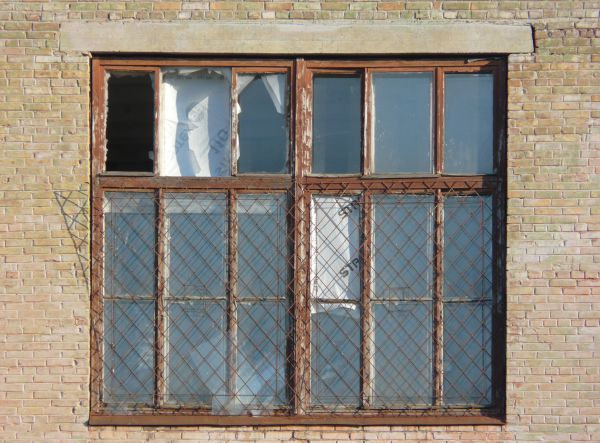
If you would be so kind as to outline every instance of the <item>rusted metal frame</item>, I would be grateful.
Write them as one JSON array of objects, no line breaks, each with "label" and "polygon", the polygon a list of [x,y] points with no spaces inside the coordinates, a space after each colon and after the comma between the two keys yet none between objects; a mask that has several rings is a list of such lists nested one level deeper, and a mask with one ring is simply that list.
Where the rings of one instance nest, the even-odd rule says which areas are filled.
[{"label": "rusted metal frame", "polygon": [[89,424],[93,426],[240,426],[307,425],[335,425],[358,426],[374,425],[385,426],[417,425],[422,426],[460,425],[505,425],[504,419],[494,414],[486,415],[419,415],[415,416],[407,415],[391,415],[383,414],[375,416],[332,414],[327,415],[279,416],[226,416],[186,415],[177,410],[178,413],[155,415],[104,415],[96,414],[90,416]]},{"label": "rusted metal frame", "polygon": [[327,60],[307,59],[307,69],[340,69],[373,68],[405,68],[450,67],[462,68],[496,66],[499,62],[498,60],[490,59],[471,60],[464,58],[457,60],[440,59],[422,60],[399,60],[397,58],[384,58],[377,60],[367,60],[359,58],[339,60]]},{"label": "rusted metal frame", "polygon": [[241,75],[250,74],[257,74],[255,75],[266,74],[289,73],[289,67],[274,67],[264,66],[266,67],[259,66],[254,67],[233,67],[237,74],[243,74]]},{"label": "rusted metal frame", "polygon": [[98,174],[105,170],[105,161],[106,155],[105,151],[106,141],[106,105],[107,97],[106,72],[102,67],[99,59],[92,59],[92,94],[91,101],[92,113],[91,117],[92,133],[91,168],[91,177],[92,179]]},{"label": "rusted metal frame", "polygon": [[160,101],[162,78],[162,74],[160,69],[156,68],[154,70],[154,109],[154,125],[153,156],[153,167],[154,175],[159,175],[160,173],[159,169],[160,147],[159,139],[160,135],[159,119]]},{"label": "rusted metal frame", "polygon": [[439,409],[443,403],[443,300],[443,198],[441,190],[437,189],[435,193],[434,213],[434,280],[433,295],[434,299],[433,306],[433,375],[433,392],[434,406]]},{"label": "rusted metal frame", "polygon": [[360,259],[362,275],[361,294],[361,300],[360,300],[362,316],[361,317],[361,361],[360,372],[361,378],[361,391],[362,409],[369,409],[372,403],[373,394],[374,358],[372,346],[374,342],[374,333],[371,301],[372,287],[372,244],[373,240],[372,221],[373,216],[372,195],[371,191],[365,191],[362,195],[362,208],[361,233],[362,240],[360,250]]},{"label": "rusted metal frame", "polygon": [[98,184],[105,188],[111,188],[128,190],[131,189],[156,189],[160,188],[167,189],[208,190],[248,189],[265,190],[273,189],[284,190],[289,189],[292,183],[290,175],[270,176],[216,177],[160,177],[144,176],[136,177],[112,175],[102,175],[95,178]]},{"label": "rusted metal frame", "polygon": [[362,144],[362,175],[370,175],[374,169],[374,141],[373,137],[374,133],[374,110],[372,82],[372,77],[369,69],[365,69],[362,78],[362,99],[363,97],[362,105],[363,124],[362,133],[363,137]]},{"label": "rusted metal frame", "polygon": [[128,68],[133,68],[137,66],[146,67],[196,67],[242,67],[291,68],[293,63],[291,59],[280,59],[261,58],[257,59],[229,58],[213,57],[191,58],[168,58],[162,57],[158,58],[150,57],[136,57],[135,59],[110,57],[100,55],[95,57],[100,65],[116,66],[120,69],[124,67]]},{"label": "rusted metal frame", "polygon": [[104,243],[103,210],[104,194],[102,189],[93,186],[91,200],[92,223],[91,242],[91,298],[90,305],[91,311],[90,334],[91,338],[90,343],[91,385],[90,410],[93,412],[102,410],[103,400],[103,352],[104,328],[103,302],[104,280],[103,276],[104,266]]},{"label": "rusted metal frame", "polygon": [[237,259],[237,238],[238,234],[237,211],[237,193],[231,189],[228,194],[228,269],[227,292],[227,329],[228,333],[227,348],[227,387],[228,393],[231,399],[237,396],[237,351],[238,347],[237,340],[237,282],[238,278]]},{"label": "rusted metal frame", "polygon": [[163,189],[158,189],[155,194],[157,199],[156,206],[157,211],[156,222],[156,250],[155,254],[156,270],[155,318],[155,364],[154,371],[155,381],[154,404],[155,408],[160,408],[166,397],[166,364],[165,360],[166,334],[166,317],[165,315],[167,266],[166,262],[167,238],[167,232],[165,208],[165,193]]},{"label": "rusted metal frame", "polygon": [[328,189],[341,191],[344,190],[353,190],[358,191],[363,189],[367,189],[381,191],[390,191],[394,190],[403,191],[433,191],[437,189],[446,190],[468,191],[473,190],[494,190],[497,185],[497,178],[494,176],[434,177],[408,178],[371,178],[349,177],[344,178],[322,177],[314,177],[310,176],[303,179],[308,190],[315,190]]}]

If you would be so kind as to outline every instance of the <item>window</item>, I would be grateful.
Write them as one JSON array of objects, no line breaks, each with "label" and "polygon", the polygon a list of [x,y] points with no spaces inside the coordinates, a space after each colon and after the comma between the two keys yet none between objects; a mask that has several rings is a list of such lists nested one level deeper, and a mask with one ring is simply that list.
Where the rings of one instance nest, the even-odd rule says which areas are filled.
[{"label": "window", "polygon": [[93,139],[92,424],[301,424],[499,423],[503,418],[504,352],[504,219],[503,62],[499,60],[293,60],[97,59],[93,63]]}]

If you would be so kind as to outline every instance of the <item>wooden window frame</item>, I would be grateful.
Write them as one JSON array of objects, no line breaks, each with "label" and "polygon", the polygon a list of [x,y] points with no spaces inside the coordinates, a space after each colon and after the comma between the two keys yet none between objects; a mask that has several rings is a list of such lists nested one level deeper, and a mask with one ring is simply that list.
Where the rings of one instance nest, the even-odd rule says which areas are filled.
[{"label": "wooden window frame", "polygon": [[[506,62],[503,58],[420,60],[382,59],[378,60],[356,59],[332,60],[313,59],[137,58],[101,57],[92,58],[92,127],[91,170],[92,193],[91,378],[90,425],[99,425],[353,425],[480,425],[505,423],[505,326],[506,318],[504,277],[500,271],[504,266],[506,178],[505,118],[506,110]],[[293,270],[293,343],[287,344],[294,357],[289,380],[294,389],[290,399],[290,411],[258,416],[213,415],[202,409],[161,407],[160,396],[164,389],[163,333],[155,332],[156,367],[155,407],[118,414],[107,411],[102,403],[103,289],[102,275],[103,213],[104,193],[112,191],[152,191],[161,203],[164,192],[181,190],[226,192],[229,208],[229,235],[235,235],[235,209],[233,203],[239,193],[289,193],[294,201],[290,229],[294,244],[292,254],[296,262],[305,264]],[[425,409],[379,410],[353,410],[347,413],[317,412],[310,407],[310,358],[307,354],[310,344],[310,309],[308,252],[309,204],[312,193],[362,193],[364,211],[369,210],[373,194],[383,191],[393,193],[432,193],[436,203],[434,248],[435,252],[434,345],[434,405]],[[247,73],[287,72],[289,76],[290,132],[289,150],[290,174],[237,174],[233,159],[231,177],[162,177],[158,175],[158,149],[161,67],[231,67],[233,72]],[[442,257],[439,251],[442,240],[440,201],[447,192],[493,196],[494,208],[503,214],[494,218],[493,294],[497,298],[493,312],[492,379],[493,407],[445,407],[442,403],[442,356],[440,351],[443,331],[441,289]],[[391,72],[431,72],[433,76],[432,120],[433,174],[373,174],[372,73]],[[340,175],[311,173],[312,74],[316,72],[341,73],[362,71],[363,113],[361,173]],[[485,73],[494,74],[494,174],[443,174],[444,74],[449,73]],[[153,73],[155,109],[154,173],[108,172],[104,170],[106,154],[106,76],[108,71],[137,71]],[[157,267],[156,331],[164,329],[164,274],[160,260]],[[361,291],[362,329],[365,335],[369,330],[369,297],[364,287]],[[369,366],[361,363],[361,394],[366,405],[368,396],[363,387],[369,385]],[[164,237],[165,215],[164,205],[158,204],[157,238]],[[371,256],[371,240],[361,244],[361,257],[367,262]],[[362,216],[362,235],[368,240],[372,231],[368,217]],[[370,282],[370,266],[362,266],[362,281]],[[370,351],[363,337],[361,341],[363,359]],[[157,256],[162,257],[164,245],[157,241]],[[237,128],[237,115],[232,111],[232,129]],[[228,276],[229,291],[233,292],[231,285],[236,276]],[[236,94],[232,94],[232,109],[235,109]],[[238,132],[232,130],[232,147]],[[230,238],[230,248],[235,246],[235,238]],[[232,92],[235,87],[235,74],[232,80]]]}]

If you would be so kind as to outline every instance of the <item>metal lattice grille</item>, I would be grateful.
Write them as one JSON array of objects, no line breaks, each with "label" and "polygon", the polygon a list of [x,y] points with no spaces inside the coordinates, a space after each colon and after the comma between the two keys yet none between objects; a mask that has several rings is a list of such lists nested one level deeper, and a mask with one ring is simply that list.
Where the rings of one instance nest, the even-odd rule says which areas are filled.
[{"label": "metal lattice grille", "polygon": [[110,409],[153,408],[187,408],[221,415],[293,413],[296,407],[316,413],[341,413],[362,410],[425,410],[435,407],[487,407],[493,403],[493,316],[498,300],[495,294],[494,218],[499,216],[490,195],[433,191],[424,193],[357,191],[332,192],[325,187],[297,200],[287,193],[195,192],[107,192],[104,197],[103,292],[102,403]]}]

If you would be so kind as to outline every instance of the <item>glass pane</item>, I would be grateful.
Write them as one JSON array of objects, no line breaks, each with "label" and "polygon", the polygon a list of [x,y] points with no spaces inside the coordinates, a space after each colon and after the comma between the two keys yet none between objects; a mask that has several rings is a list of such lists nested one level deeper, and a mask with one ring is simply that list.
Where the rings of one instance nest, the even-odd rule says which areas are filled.
[{"label": "glass pane", "polygon": [[373,201],[374,209],[373,276],[373,296],[379,298],[394,298],[404,300],[419,298],[431,298],[432,288],[434,199],[432,195],[406,196],[375,196]]},{"label": "glass pane", "polygon": [[493,86],[494,80],[492,74],[446,74],[445,78],[444,131],[444,172],[449,173],[477,174],[494,173],[493,159]]},{"label": "glass pane", "polygon": [[180,194],[167,194],[165,199],[166,211],[166,230],[167,234],[166,257],[168,265],[168,296],[198,296],[225,297],[227,277],[227,203],[225,194],[184,193]]},{"label": "glass pane", "polygon": [[154,78],[152,73],[144,72],[110,72],[107,82],[106,150],[107,148],[106,171],[129,171],[152,172],[154,168]]},{"label": "glass pane", "polygon": [[238,397],[242,404],[259,410],[268,407],[286,405],[286,385],[285,381],[286,367],[286,349],[287,309],[286,302],[239,302],[238,307],[238,333],[237,380]]},{"label": "glass pane", "polygon": [[155,290],[155,208],[154,197],[152,193],[119,192],[106,192],[105,197],[104,219],[105,229],[105,236],[104,253],[105,257],[104,272],[105,295],[134,296],[153,295]]},{"label": "glass pane", "polygon": [[444,309],[444,403],[451,405],[457,404],[490,405],[492,396],[492,334],[491,303],[468,302],[470,303],[460,302],[456,303],[446,303]]},{"label": "glass pane", "polygon": [[360,311],[357,305],[351,304],[325,304],[313,303],[311,318],[311,404],[316,405],[358,405],[360,401]]},{"label": "glass pane", "polygon": [[406,302],[374,303],[373,310],[375,335],[374,340],[374,405],[380,407],[388,407],[404,405],[428,405],[432,404],[433,380],[432,329],[432,303]]},{"label": "glass pane", "polygon": [[231,148],[231,96],[231,70],[227,68],[168,68],[163,70],[161,110],[160,114],[161,146],[159,161],[160,174],[164,176],[229,176],[231,172],[230,164]]},{"label": "glass pane", "polygon": [[249,195],[245,194],[238,197],[238,293],[240,297],[252,296],[257,297],[285,297],[288,278],[287,245],[286,232],[286,195]]},{"label": "glass pane", "polygon": [[289,173],[288,154],[289,136],[287,98],[287,74],[258,74],[256,75],[239,75],[237,86],[239,97],[239,156],[238,171],[242,173]]},{"label": "glass pane", "polygon": [[339,197],[318,195],[313,197],[311,209],[311,297],[318,299],[347,300],[360,300],[360,258],[359,254],[360,240],[360,211],[359,196],[351,196]]},{"label": "glass pane", "polygon": [[446,197],[444,205],[444,252],[443,256],[444,270],[444,295],[445,299],[452,298],[483,299],[492,297],[492,196],[460,196],[458,197]]},{"label": "glass pane", "polygon": [[375,172],[382,173],[431,173],[433,169],[432,162],[432,94],[433,75],[429,73],[382,73],[373,75],[374,123],[375,161]]},{"label": "glass pane", "polygon": [[313,158],[312,173],[358,173],[361,169],[361,140],[362,128],[361,115],[362,103],[361,76],[330,76],[314,75],[313,87]]},{"label": "glass pane", "polygon": [[104,402],[117,405],[130,404],[152,404],[154,391],[154,301],[104,300],[104,369],[103,373],[104,385]]},{"label": "glass pane", "polygon": [[168,401],[183,405],[190,404],[210,406],[214,410],[222,409],[227,402],[226,389],[227,384],[226,361],[227,350],[225,302],[201,301],[168,302],[167,357],[167,381]]}]

